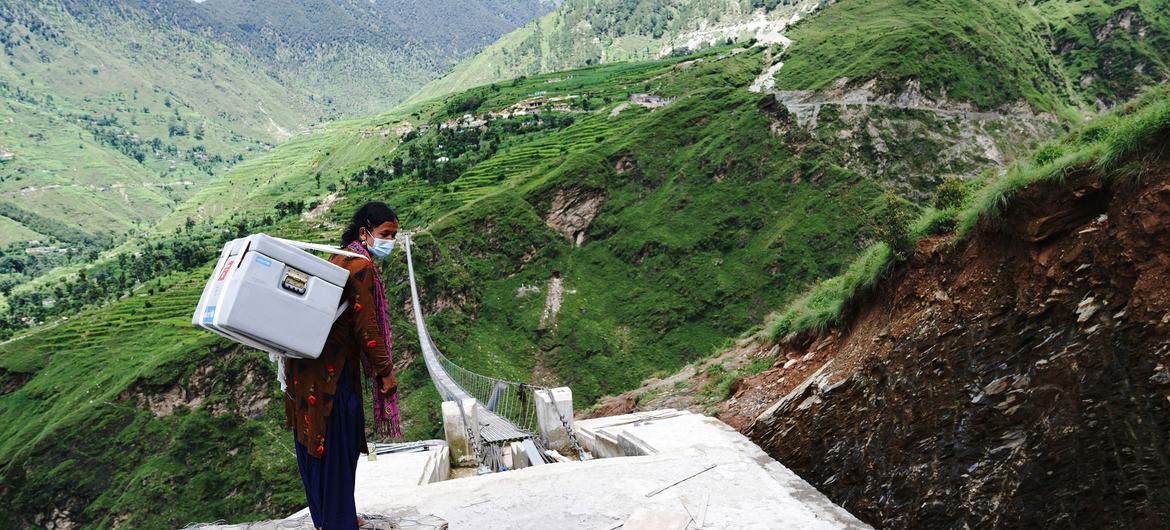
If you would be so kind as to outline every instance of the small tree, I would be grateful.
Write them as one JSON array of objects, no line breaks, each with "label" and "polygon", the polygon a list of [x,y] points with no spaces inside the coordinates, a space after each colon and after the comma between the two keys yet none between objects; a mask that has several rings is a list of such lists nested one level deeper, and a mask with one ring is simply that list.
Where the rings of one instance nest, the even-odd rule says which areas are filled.
[{"label": "small tree", "polygon": [[934,207],[939,210],[943,210],[960,207],[966,198],[966,190],[963,183],[959,178],[951,176],[945,178],[936,189],[935,196]]},{"label": "small tree", "polygon": [[875,220],[876,224],[875,231],[878,238],[889,246],[894,257],[899,261],[904,260],[909,256],[911,249],[911,241],[909,231],[909,226],[913,219],[913,214],[909,205],[892,191],[886,191],[884,198],[884,203]]}]

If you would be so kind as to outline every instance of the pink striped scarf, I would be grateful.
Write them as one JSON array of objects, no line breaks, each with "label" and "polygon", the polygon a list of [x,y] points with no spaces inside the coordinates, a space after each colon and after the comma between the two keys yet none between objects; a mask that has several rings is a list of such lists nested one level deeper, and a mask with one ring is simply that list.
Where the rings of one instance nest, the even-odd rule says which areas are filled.
[{"label": "pink striped scarf", "polygon": [[[372,404],[373,408],[375,433],[379,435],[395,437],[402,435],[400,427],[397,400],[397,391],[388,395],[381,393],[381,379],[376,375],[370,360],[366,356],[361,355],[363,370],[367,377],[371,378],[373,393]],[[373,269],[375,286],[375,310],[385,341],[387,356],[392,361],[392,337],[388,322],[388,307],[385,295],[384,285],[381,279],[376,266]],[[368,259],[371,255],[360,241],[354,241],[347,246],[348,250],[365,255]]]}]

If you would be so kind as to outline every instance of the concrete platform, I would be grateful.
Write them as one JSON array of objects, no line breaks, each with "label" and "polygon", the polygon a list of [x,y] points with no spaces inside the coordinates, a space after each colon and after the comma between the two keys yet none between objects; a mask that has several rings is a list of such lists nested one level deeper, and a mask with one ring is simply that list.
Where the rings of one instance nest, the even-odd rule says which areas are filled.
[{"label": "concrete platform", "polygon": [[683,528],[770,529],[870,528],[770,457],[748,439],[714,418],[678,411],[658,412],[579,421],[575,424],[580,436],[613,453],[612,458],[545,465],[412,487],[370,471],[368,481],[359,477],[358,511],[368,513],[429,513],[448,522],[452,528],[499,529],[615,529],[629,522],[632,527],[647,527],[648,521],[661,521],[668,527],[677,526],[682,517],[686,522]]}]

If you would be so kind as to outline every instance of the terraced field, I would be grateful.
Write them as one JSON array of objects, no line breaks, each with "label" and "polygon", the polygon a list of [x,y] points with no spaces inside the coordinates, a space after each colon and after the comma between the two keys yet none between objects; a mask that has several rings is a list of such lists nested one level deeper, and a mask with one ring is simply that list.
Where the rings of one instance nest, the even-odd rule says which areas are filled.
[{"label": "terraced field", "polygon": [[190,275],[176,275],[159,280],[165,287],[159,291],[160,296],[149,297],[142,293],[106,307],[91,309],[30,336],[16,338],[0,346],[0,370],[30,378],[27,384],[0,400],[1,435],[13,443],[5,443],[0,458],[9,463],[34,456],[24,453],[56,433],[55,425],[68,425],[102,407],[119,407],[117,395],[140,377],[153,373],[161,365],[172,361],[195,349],[201,349],[215,342],[211,336],[194,332],[190,324],[190,314],[202,288],[202,282]]},{"label": "terraced field", "polygon": [[[0,344],[0,381],[6,389],[0,396],[0,434],[6,441],[0,449],[0,459],[12,506],[25,506],[46,493],[100,527],[120,526],[151,527],[182,525],[193,512],[153,511],[160,498],[174,506],[187,496],[208,497],[197,509],[210,521],[224,512],[253,513],[257,503],[232,493],[245,485],[268,484],[276,493],[269,501],[284,511],[300,502],[286,493],[293,490],[288,471],[289,440],[279,435],[272,392],[272,368],[262,353],[239,349],[214,334],[194,328],[189,321],[208,274],[209,267],[166,274],[135,290],[131,296],[70,316]],[[321,237],[310,227],[280,232],[282,236],[310,239]],[[93,492],[87,504],[77,504],[75,492]],[[242,458],[223,460],[223,451],[232,448]],[[68,483],[69,494],[60,491]]]},{"label": "terraced field", "polygon": [[452,193],[453,197],[468,204],[493,192],[535,179],[560,163],[566,155],[591,149],[606,138],[618,133],[621,127],[600,112],[582,119],[566,129],[535,141],[509,149],[473,167],[447,186],[446,190]]}]

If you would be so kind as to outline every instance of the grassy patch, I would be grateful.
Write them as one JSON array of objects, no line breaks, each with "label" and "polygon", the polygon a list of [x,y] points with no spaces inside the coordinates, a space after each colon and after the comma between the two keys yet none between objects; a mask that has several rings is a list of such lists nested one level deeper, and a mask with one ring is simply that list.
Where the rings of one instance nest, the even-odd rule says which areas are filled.
[{"label": "grassy patch", "polygon": [[772,338],[779,338],[802,332],[822,332],[835,325],[840,324],[850,301],[856,296],[879,283],[892,268],[893,258],[888,246],[883,243],[878,243],[868,248],[858,259],[851,263],[845,273],[818,283],[810,290],[772,318],[766,331]]},{"label": "grassy patch", "polygon": [[788,32],[795,43],[783,53],[784,66],[776,76],[778,88],[821,90],[846,77],[854,86],[874,79],[878,93],[898,92],[914,79],[928,97],[967,101],[987,109],[1026,100],[1034,109],[1076,118],[1069,108],[1095,108],[1097,101],[1122,102],[1146,86],[1155,85],[1167,75],[1170,56],[1170,12],[1158,0],[1123,0],[1115,2],[1056,1],[1023,3],[1007,0],[843,0],[827,7]]}]

